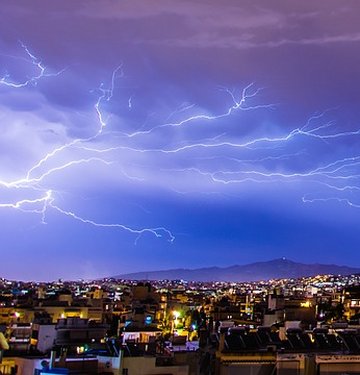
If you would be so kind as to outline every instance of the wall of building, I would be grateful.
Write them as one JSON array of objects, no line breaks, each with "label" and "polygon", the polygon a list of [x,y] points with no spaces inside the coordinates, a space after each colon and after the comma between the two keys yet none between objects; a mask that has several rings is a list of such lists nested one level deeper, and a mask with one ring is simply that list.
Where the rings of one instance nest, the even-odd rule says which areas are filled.
[{"label": "wall of building", "polygon": [[39,328],[38,340],[37,344],[37,348],[41,353],[45,353],[51,350],[52,346],[53,347],[56,336],[56,330],[55,325],[40,325]]},{"label": "wall of building", "polygon": [[[98,356],[97,356],[98,362],[98,371],[99,373],[104,372],[112,372],[113,375],[122,375],[122,372],[120,367],[121,363],[121,358],[119,357]],[[131,375],[131,374],[132,373],[128,374]]]},{"label": "wall of building", "polygon": [[250,375],[248,374],[255,375],[270,375],[274,374],[274,364],[266,364],[246,363],[235,363],[231,364],[223,364],[220,368],[220,375]]},{"label": "wall of building", "polygon": [[360,369],[360,355],[317,355],[315,360],[317,367],[317,374],[322,375],[326,375],[349,374],[354,373],[358,374]]},{"label": "wall of building", "polygon": [[125,357],[123,360],[123,369],[128,369],[128,375],[142,375],[161,374],[184,375],[189,375],[189,365],[177,366],[155,366],[156,359],[153,357]]},{"label": "wall of building", "polygon": [[18,370],[17,374],[22,375],[28,374],[30,375],[34,374],[35,369],[42,369],[41,362],[44,359],[29,359],[25,358],[15,357],[16,358],[13,358],[17,366]]},{"label": "wall of building", "polygon": [[309,367],[309,360],[314,362],[313,357],[309,358],[307,355],[301,354],[277,354],[277,361],[276,365],[277,371],[277,375],[315,375],[315,373],[311,373],[308,371]]}]

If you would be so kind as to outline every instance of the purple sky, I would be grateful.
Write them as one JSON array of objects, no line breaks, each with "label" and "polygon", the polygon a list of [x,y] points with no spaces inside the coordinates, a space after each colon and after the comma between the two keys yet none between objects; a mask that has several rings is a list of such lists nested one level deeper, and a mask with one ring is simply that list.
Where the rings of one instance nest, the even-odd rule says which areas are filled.
[{"label": "purple sky", "polygon": [[0,8],[0,114],[1,118],[0,159],[1,277],[22,279],[88,278],[144,270],[241,264],[285,256],[296,261],[346,264],[359,267],[360,169],[360,9],[358,1],[323,0],[314,2],[276,1],[113,1],[3,1]]}]

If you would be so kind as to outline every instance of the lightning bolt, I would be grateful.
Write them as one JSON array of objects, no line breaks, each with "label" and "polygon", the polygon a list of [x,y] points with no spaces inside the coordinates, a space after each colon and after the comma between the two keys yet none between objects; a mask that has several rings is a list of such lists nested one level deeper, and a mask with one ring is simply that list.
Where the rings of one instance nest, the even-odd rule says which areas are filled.
[{"label": "lightning bolt", "polygon": [[48,77],[52,77],[57,76],[63,73],[67,69],[63,69],[57,72],[53,73],[48,73],[46,68],[42,61],[37,58],[33,53],[31,53],[27,46],[20,41],[19,42],[24,51],[27,56],[27,60],[26,61],[33,65],[39,73],[29,78],[24,80],[25,81],[17,82],[13,81],[8,74],[0,78],[0,85],[6,86],[12,88],[19,89],[31,85],[35,85],[43,78]]},{"label": "lightning bolt", "polygon": [[[255,97],[259,93],[261,89],[253,90],[254,83],[251,83],[243,89],[240,98],[236,99],[235,93],[228,89],[223,89],[230,97],[232,101],[232,105],[224,112],[216,115],[198,114],[191,116],[185,118],[180,121],[176,122],[171,122],[157,125],[147,130],[136,131],[136,132],[125,134],[130,138],[149,134],[159,129],[172,127],[174,128],[183,126],[190,123],[202,120],[209,121],[213,121],[230,116],[234,112],[238,110],[247,111],[259,109],[274,109],[276,105],[272,104],[267,104],[247,105],[248,100]],[[180,111],[184,111],[192,108],[195,105],[189,105],[184,108]],[[174,114],[173,112],[170,117]]]},{"label": "lightning bolt", "polygon": [[[134,228],[121,223],[103,223],[92,219],[81,217],[76,211],[63,209],[58,202],[59,191],[53,184],[51,178],[60,175],[72,168],[80,168],[87,164],[96,165],[100,164],[111,169],[114,164],[122,166],[115,171],[135,183],[141,184],[149,178],[143,171],[148,167],[141,164],[147,162],[151,171],[157,170],[166,174],[169,180],[179,174],[185,177],[190,175],[193,181],[206,188],[198,191],[207,194],[221,194],[227,185],[271,183],[293,183],[306,181],[310,185],[321,186],[333,194],[331,197],[303,195],[302,199],[303,203],[337,201],[355,208],[360,208],[360,204],[353,200],[360,189],[360,155],[349,155],[333,160],[325,160],[321,163],[311,159],[311,153],[304,145],[311,149],[313,142],[331,147],[345,139],[355,141],[360,134],[360,128],[343,131],[334,131],[334,121],[325,121],[330,109],[310,115],[304,125],[269,134],[236,136],[223,132],[211,137],[203,137],[199,140],[189,137],[179,140],[176,136],[181,128],[201,126],[205,123],[216,124],[221,120],[232,119],[235,112],[243,112],[275,109],[276,105],[253,103],[261,90],[254,87],[254,83],[245,86],[238,95],[234,90],[222,89],[230,100],[230,104],[221,112],[214,114],[197,110],[195,104],[185,103],[164,117],[165,121],[149,126],[147,121],[141,128],[132,132],[119,131],[109,126],[109,120],[113,116],[105,111],[106,105],[114,100],[117,79],[125,77],[122,63],[112,73],[109,85],[102,83],[92,92],[97,95],[92,108],[96,126],[88,137],[71,139],[47,153],[26,170],[25,177],[12,180],[0,179],[0,188],[27,195],[23,199],[5,202],[0,202],[0,208],[17,210],[40,215],[42,223],[46,223],[47,212],[51,210],[80,223],[100,228],[112,228],[128,232],[136,236],[135,244],[145,233],[173,242],[175,238],[171,231],[162,225],[152,228]],[[0,79],[0,85],[10,90],[21,90],[30,85],[36,85],[43,77],[59,76],[63,71],[49,73],[47,67],[25,45],[20,43],[27,57],[26,61],[32,64],[37,71],[34,75],[20,82],[16,82],[5,76]],[[159,131],[166,132],[171,140],[159,138],[157,147],[148,146]],[[289,163],[306,157],[309,165],[295,167]],[[139,156],[138,165],[125,163],[124,156],[132,158],[133,154]],[[170,189],[181,194],[186,194],[189,189],[169,184]],[[186,166],[169,169],[175,156]],[[133,112],[133,94],[127,101],[127,108]],[[111,144],[104,141],[104,137],[112,135]],[[213,191],[218,185],[224,188]],[[132,167],[132,172],[126,169]]]},{"label": "lightning bolt", "polygon": [[360,204],[353,203],[353,202],[346,198],[330,197],[332,198],[315,198],[311,199],[304,196],[301,200],[305,203],[324,202],[335,201],[340,203],[344,203],[351,207],[360,208]]},{"label": "lightning bolt", "polygon": [[[76,165],[87,163],[99,162],[109,165],[113,162],[95,157],[83,158],[76,160],[71,160],[56,167],[48,168],[44,172],[39,174],[35,177],[33,175],[50,160],[55,158],[59,154],[64,151],[71,148],[80,143],[85,143],[93,141],[101,136],[109,120],[105,117],[101,107],[104,102],[108,102],[112,99],[115,86],[115,80],[124,76],[121,64],[113,71],[110,85],[107,89],[102,82],[98,90],[100,94],[94,105],[99,127],[95,134],[87,138],[78,138],[71,141],[54,149],[43,157],[28,170],[25,178],[12,181],[8,181],[0,180],[0,186],[10,189],[29,189],[44,194],[38,198],[31,199],[27,198],[9,203],[0,203],[0,208],[10,208],[19,210],[23,212],[41,214],[41,223],[46,224],[46,214],[48,209],[51,208],[64,215],[83,223],[97,227],[104,228],[117,228],[131,233],[137,235],[135,244],[144,233],[149,233],[158,238],[165,237],[168,241],[173,242],[175,238],[171,232],[164,227],[148,228],[132,228],[123,224],[115,223],[100,223],[96,221],[80,217],[75,212],[64,210],[55,203],[55,196],[53,190],[44,190],[41,184],[48,177]],[[43,64],[35,55],[34,56],[22,42],[21,45],[30,59],[31,63],[38,68],[39,73],[22,82],[16,82],[10,81],[8,76],[0,78],[0,84],[13,89],[21,89],[31,84],[35,84],[43,77],[57,76],[63,72],[51,73],[46,73],[47,68]],[[131,177],[124,172],[127,177],[136,179],[136,177]]]}]

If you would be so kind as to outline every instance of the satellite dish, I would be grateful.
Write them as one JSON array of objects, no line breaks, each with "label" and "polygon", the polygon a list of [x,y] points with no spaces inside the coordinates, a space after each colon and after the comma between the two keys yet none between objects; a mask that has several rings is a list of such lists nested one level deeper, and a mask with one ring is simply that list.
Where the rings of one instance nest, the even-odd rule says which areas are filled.
[{"label": "satellite dish", "polygon": [[4,335],[0,331],[0,350],[8,350],[9,348],[9,346],[7,340],[6,340]]}]

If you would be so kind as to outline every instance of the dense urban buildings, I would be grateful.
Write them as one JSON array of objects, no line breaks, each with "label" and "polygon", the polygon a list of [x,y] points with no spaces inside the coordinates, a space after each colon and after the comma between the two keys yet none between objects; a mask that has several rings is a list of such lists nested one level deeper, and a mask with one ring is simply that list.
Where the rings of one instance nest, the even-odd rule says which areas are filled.
[{"label": "dense urban buildings", "polygon": [[297,279],[282,279],[244,283],[208,282],[188,282],[184,280],[136,281],[109,279],[90,281],[22,282],[0,279],[1,374],[11,374],[73,373],[80,374],[187,374],[282,374],[328,374],[355,373],[360,365],[360,275],[343,276],[320,275]]}]

